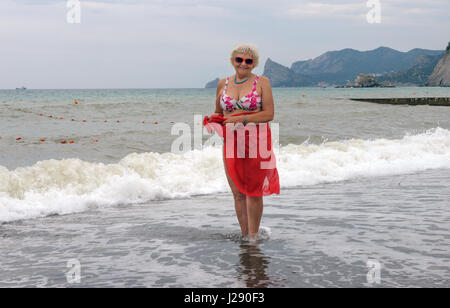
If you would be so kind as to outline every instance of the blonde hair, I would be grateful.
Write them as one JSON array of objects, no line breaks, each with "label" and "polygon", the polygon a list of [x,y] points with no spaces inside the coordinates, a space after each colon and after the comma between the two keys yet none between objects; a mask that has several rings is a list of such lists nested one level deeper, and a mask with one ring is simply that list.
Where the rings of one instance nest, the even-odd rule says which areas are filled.
[{"label": "blonde hair", "polygon": [[249,44],[240,44],[236,46],[235,46],[232,51],[230,55],[230,60],[232,65],[234,65],[234,59],[238,53],[239,54],[249,55],[253,58],[254,62],[254,67],[257,67],[259,63],[259,55],[257,47],[253,45]]}]

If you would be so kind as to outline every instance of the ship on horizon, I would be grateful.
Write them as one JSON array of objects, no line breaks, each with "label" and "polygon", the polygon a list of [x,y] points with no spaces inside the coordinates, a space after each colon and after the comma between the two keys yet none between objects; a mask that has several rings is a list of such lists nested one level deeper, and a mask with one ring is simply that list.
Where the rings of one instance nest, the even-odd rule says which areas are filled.
[{"label": "ship on horizon", "polygon": [[16,88],[16,90],[27,90],[27,88],[23,86],[19,88]]}]

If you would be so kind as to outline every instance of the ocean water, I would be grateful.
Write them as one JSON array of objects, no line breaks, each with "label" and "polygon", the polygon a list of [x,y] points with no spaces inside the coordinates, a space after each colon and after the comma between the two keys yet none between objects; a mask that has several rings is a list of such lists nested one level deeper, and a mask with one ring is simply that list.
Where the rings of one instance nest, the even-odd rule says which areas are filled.
[{"label": "ocean water", "polygon": [[[258,287],[427,287],[448,286],[450,282],[450,108],[442,106],[396,106],[352,101],[348,98],[450,96],[450,89],[420,87],[371,89],[273,88],[276,114],[272,125],[278,125],[276,157],[282,193],[264,198],[261,239],[255,244],[241,239],[232,197],[224,174],[220,144],[208,146],[215,137],[206,134],[200,123],[202,116],[214,112],[215,89],[52,90],[0,91],[0,287],[35,286]],[[184,123],[191,143],[182,155],[170,152],[180,135],[174,128]],[[81,264],[81,281],[72,285],[66,277],[74,258]],[[375,277],[367,262],[377,264]]]}]

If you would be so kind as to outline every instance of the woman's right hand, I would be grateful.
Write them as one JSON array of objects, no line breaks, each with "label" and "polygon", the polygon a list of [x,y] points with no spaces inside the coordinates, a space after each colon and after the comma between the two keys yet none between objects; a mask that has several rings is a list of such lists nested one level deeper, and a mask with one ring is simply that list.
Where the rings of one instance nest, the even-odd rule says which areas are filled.
[{"label": "woman's right hand", "polygon": [[211,121],[212,117],[220,115],[220,113],[214,113],[208,116],[208,121]]}]

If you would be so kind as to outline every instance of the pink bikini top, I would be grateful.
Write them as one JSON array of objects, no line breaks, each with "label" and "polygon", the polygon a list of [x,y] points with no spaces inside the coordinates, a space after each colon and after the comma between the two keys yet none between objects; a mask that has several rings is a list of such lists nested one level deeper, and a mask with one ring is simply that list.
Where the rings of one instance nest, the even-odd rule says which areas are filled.
[{"label": "pink bikini top", "polygon": [[256,85],[259,78],[256,74],[253,85],[252,92],[247,95],[243,97],[238,101],[231,97],[226,94],[227,89],[229,80],[229,76],[226,80],[226,83],[220,101],[221,107],[225,110],[229,112],[240,109],[246,111],[253,111],[259,108],[262,109],[261,98],[258,94],[256,90]]}]

